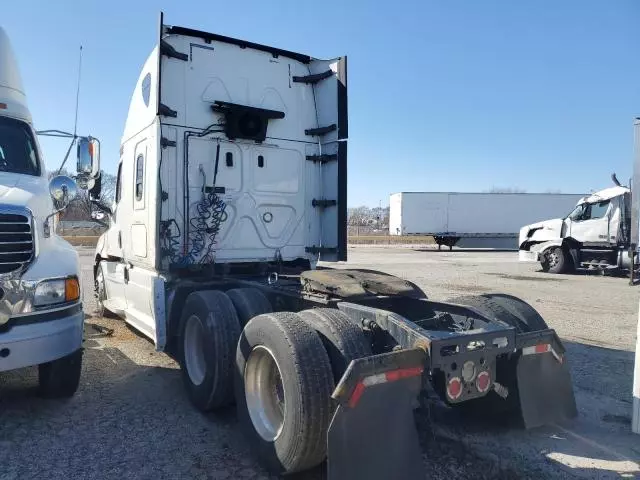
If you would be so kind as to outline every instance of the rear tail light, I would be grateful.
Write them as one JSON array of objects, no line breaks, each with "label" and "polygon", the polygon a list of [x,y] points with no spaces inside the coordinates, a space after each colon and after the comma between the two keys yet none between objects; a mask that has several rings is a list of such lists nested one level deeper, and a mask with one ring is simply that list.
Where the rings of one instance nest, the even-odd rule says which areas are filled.
[{"label": "rear tail light", "polygon": [[476,388],[480,393],[484,393],[488,390],[491,385],[491,379],[490,374],[486,371],[482,371],[478,376],[476,380]]},{"label": "rear tail light", "polygon": [[451,400],[457,400],[461,396],[462,392],[462,383],[460,377],[454,377],[449,380],[447,387],[447,394]]}]

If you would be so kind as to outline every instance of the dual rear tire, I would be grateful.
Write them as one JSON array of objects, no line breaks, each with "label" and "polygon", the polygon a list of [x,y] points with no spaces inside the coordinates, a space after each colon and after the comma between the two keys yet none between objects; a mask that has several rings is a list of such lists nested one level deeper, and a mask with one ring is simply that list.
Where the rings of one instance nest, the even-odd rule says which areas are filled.
[{"label": "dual rear tire", "polygon": [[214,291],[194,292],[187,297],[180,324],[180,346],[179,357],[184,383],[190,399],[199,410],[208,411],[229,405],[235,401],[241,426],[258,455],[268,469],[277,473],[290,473],[309,469],[321,463],[326,456],[327,434],[333,411],[330,395],[351,360],[371,354],[371,347],[363,332],[342,313],[331,309],[308,310],[300,313],[282,312],[273,313],[266,297],[257,289],[245,288],[226,292]]}]

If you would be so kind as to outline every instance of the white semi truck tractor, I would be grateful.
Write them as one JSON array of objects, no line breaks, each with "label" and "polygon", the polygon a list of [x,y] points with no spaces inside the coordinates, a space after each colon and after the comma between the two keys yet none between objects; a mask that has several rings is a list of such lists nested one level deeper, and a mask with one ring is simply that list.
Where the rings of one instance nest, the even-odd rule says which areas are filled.
[{"label": "white semi truck tractor", "polygon": [[[44,396],[63,397],[72,395],[77,389],[81,372],[83,329],[83,315],[79,281],[80,275],[78,255],[72,246],[55,233],[56,214],[66,207],[77,193],[76,181],[66,176],[55,176],[49,181],[33,125],[16,60],[6,32],[0,27],[0,372],[31,366],[38,366],[40,391]],[[72,145],[77,144],[79,175],[84,186],[90,186],[99,168],[98,159],[99,154],[97,141],[55,131],[55,136],[66,136],[72,139]]]},{"label": "white semi truck tractor", "polygon": [[359,479],[424,478],[424,465],[412,412],[420,390],[430,384],[450,408],[474,409],[481,418],[496,413],[531,428],[577,415],[564,346],[534,309],[517,298],[499,294],[457,299],[447,303],[431,301],[411,282],[376,271],[320,267],[319,262],[342,262],[347,256],[347,57],[321,60],[300,53],[164,23],[161,18],[156,43],[135,85],[121,143],[115,202],[112,206],[97,205],[111,217],[111,227],[97,242],[94,267],[98,305],[120,316],[179,362],[187,395],[197,410],[210,411],[235,403],[242,428],[262,462],[275,473],[289,473],[309,469],[328,459],[328,479]]},{"label": "white semi truck tractor", "polygon": [[586,196],[579,200],[576,206],[566,217],[547,220],[522,227],[519,236],[519,260],[530,262],[539,262],[543,270],[553,273],[566,273],[580,267],[584,267],[603,271],[615,269],[632,270],[637,263],[637,254],[631,246],[631,189],[621,184],[613,173],[614,185]]}]

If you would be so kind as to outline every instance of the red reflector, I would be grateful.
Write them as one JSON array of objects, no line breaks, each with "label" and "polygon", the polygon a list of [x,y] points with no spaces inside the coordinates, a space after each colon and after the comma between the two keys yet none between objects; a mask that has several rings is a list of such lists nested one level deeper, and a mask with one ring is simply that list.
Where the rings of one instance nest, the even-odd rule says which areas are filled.
[{"label": "red reflector", "polygon": [[545,353],[549,351],[550,347],[550,345],[548,344],[540,344],[535,346],[535,353]]},{"label": "red reflector", "polygon": [[7,104],[5,103],[0,103],[0,109],[7,109]]},{"label": "red reflector", "polygon": [[423,367],[422,366],[416,367],[404,369],[397,370],[388,372],[385,374],[387,381],[391,382],[402,379],[421,375],[423,371]]},{"label": "red reflector", "polygon": [[356,386],[349,400],[348,404],[350,408],[354,408],[356,406],[360,399],[365,389],[364,383],[360,382],[356,385]]},{"label": "red reflector", "polygon": [[352,408],[356,406],[360,399],[365,389],[365,388],[382,383],[391,382],[421,375],[423,371],[423,366],[396,370],[382,374],[370,375],[361,380],[356,386],[349,400],[348,405]]},{"label": "red reflector", "polygon": [[458,399],[462,393],[462,385],[461,380],[457,377],[453,377],[455,378],[450,379],[447,385],[447,393],[450,398],[454,400]]},{"label": "red reflector", "polygon": [[485,371],[479,374],[476,380],[476,386],[478,391],[482,393],[486,392],[489,388],[491,379],[489,373]]}]

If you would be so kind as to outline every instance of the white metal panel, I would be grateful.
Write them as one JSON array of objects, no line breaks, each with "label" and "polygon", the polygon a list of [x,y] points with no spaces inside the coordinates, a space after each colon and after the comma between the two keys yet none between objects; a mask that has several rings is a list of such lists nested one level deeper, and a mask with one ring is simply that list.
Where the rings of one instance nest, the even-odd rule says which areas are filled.
[{"label": "white metal panel", "polygon": [[402,235],[402,193],[397,193],[390,196],[389,217],[389,235]]},{"label": "white metal panel", "polygon": [[[226,217],[216,238],[215,255],[216,262],[270,260],[281,255],[283,259],[308,258],[313,261],[315,256],[305,251],[305,247],[323,244],[320,239],[324,229],[313,227],[320,219],[311,202],[325,191],[327,198],[337,198],[331,188],[322,189],[325,182],[331,187],[337,183],[336,177],[326,179],[320,166],[305,160],[306,155],[317,152],[318,142],[305,134],[305,129],[318,127],[316,104],[324,105],[327,113],[334,106],[315,96],[312,85],[292,81],[293,76],[310,75],[309,67],[297,61],[248,48],[244,49],[217,41],[206,42],[200,38],[178,35],[167,35],[163,39],[179,52],[188,55],[188,61],[162,56],[161,75],[161,102],[177,112],[177,117],[163,117],[163,133],[175,128],[176,147],[164,148],[160,175],[169,198],[162,205],[161,221],[175,220],[181,229],[179,243],[183,252],[186,231],[191,229],[188,219],[193,217],[196,202],[202,197],[203,179],[211,188],[215,169],[216,149],[220,145],[216,187],[224,187],[223,199],[226,204]],[[225,117],[210,108],[216,100],[285,112],[285,119],[269,120],[266,141],[261,144],[243,140],[228,141],[222,133],[215,132],[200,137],[196,134],[211,125],[212,130],[220,130]],[[188,154],[187,178],[189,186],[187,212],[183,203],[185,147]],[[325,240],[324,246],[335,246],[336,241]],[[186,148],[184,140],[186,132],[191,132]],[[232,165],[227,164],[227,153],[232,155]],[[334,77],[322,82],[337,82]],[[334,218],[334,238],[337,223]]]},{"label": "white metal panel", "polygon": [[467,194],[451,193],[449,204],[449,231],[461,233],[485,233],[512,234],[518,232],[522,226],[542,220],[565,216],[571,211],[581,196],[577,195],[537,194]]},{"label": "white metal panel", "polygon": [[622,186],[613,186],[615,187],[610,187],[591,194],[591,195],[583,197],[579,203],[594,203],[606,200],[623,195],[630,192],[629,188]]},{"label": "white metal panel", "polygon": [[129,139],[143,130],[154,122],[157,110],[157,83],[158,49],[156,46],[146,61],[141,72],[131,97],[129,109],[122,138],[122,143]]},{"label": "white metal panel", "polygon": [[130,268],[126,267],[127,269],[128,280],[124,288],[127,306],[126,305],[125,320],[152,340],[156,341],[156,324],[154,316],[155,301],[154,288],[154,283],[158,276],[154,271],[143,268],[134,267]]},{"label": "white metal panel", "polygon": [[121,313],[126,309],[127,303],[125,292],[125,265],[117,261],[101,261],[100,266],[102,270],[105,283],[105,287],[108,299],[104,304],[108,309],[116,313]]},{"label": "white metal panel", "polygon": [[448,223],[447,219],[448,213],[448,193],[402,193],[402,235],[445,232],[448,230]]},{"label": "white metal panel", "polygon": [[402,193],[402,230],[404,234],[455,233],[465,235],[484,234],[516,235],[522,226],[534,223],[551,218],[563,217],[568,214],[583,195],[563,194],[520,194],[476,193],[439,193],[417,192],[417,193]]},{"label": "white metal panel", "polygon": [[132,249],[134,255],[140,257],[147,257],[147,227],[143,224],[132,224],[131,227]]},{"label": "white metal panel", "polygon": [[16,59],[9,39],[4,30],[0,26],[0,103],[6,104],[7,108],[2,110],[2,114],[21,119],[30,123],[31,117],[27,104],[21,77]]},{"label": "white metal panel", "polygon": [[608,242],[615,244],[619,241],[618,235],[620,232],[620,225],[622,210],[621,210],[624,206],[623,201],[624,197],[619,196],[611,199],[611,206],[608,213],[609,217]]}]

